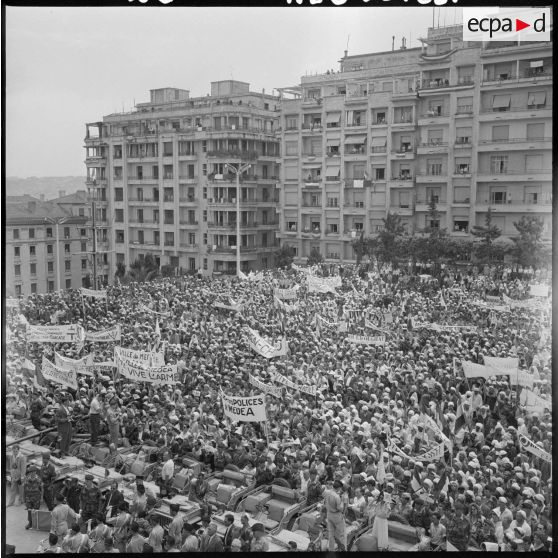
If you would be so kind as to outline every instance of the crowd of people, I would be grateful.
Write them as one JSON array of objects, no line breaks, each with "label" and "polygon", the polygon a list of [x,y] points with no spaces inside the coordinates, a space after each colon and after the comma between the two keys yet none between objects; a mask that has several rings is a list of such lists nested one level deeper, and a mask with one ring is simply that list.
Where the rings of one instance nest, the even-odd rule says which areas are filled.
[{"label": "crowd of people", "polygon": [[[161,494],[166,494],[185,455],[192,455],[205,466],[199,476],[188,480],[187,497],[203,506],[202,528],[184,522],[178,508],[171,507],[173,522],[165,531],[153,509],[158,496],[147,492],[140,477],[133,505],[126,504],[116,482],[107,497],[87,481],[84,489],[69,481],[62,492],[53,493],[48,451],[39,463],[26,463],[16,445],[12,452],[8,506],[18,501],[32,511],[44,502],[52,514],[52,528],[44,552],[247,551],[269,549],[262,523],[249,527],[247,515],[238,526],[231,514],[225,537],[217,535],[211,506],[203,500],[208,487],[205,476],[233,464],[261,487],[281,479],[322,511],[323,521],[309,531],[310,550],[347,548],[346,526],[354,523],[371,528],[381,551],[389,548],[388,519],[416,527],[422,550],[486,548],[519,551],[551,550],[552,514],[551,464],[543,455],[552,454],[550,302],[530,297],[530,283],[551,284],[548,274],[510,267],[410,269],[322,265],[315,268],[263,271],[258,280],[191,276],[107,287],[107,300],[83,297],[78,289],[30,296],[7,314],[7,414],[15,419],[30,418],[37,430],[57,426],[59,451],[68,453],[75,429],[89,433],[91,444],[110,444],[109,466],[123,466],[117,447],[144,444],[157,448]],[[40,374],[43,355],[53,361],[54,351],[73,360],[92,353],[94,362],[114,362],[114,346],[162,353],[166,364],[177,364],[178,380],[174,385],[134,382],[110,368],[80,377],[77,391],[45,381]],[[249,378],[273,387],[276,373],[298,386],[315,386],[315,395],[283,385],[279,394],[265,394],[267,422],[232,422],[224,413],[221,394],[240,397],[262,393]],[[121,340],[115,343],[58,344],[28,343],[26,325],[48,324],[80,324],[89,332],[121,326]],[[530,390],[506,375],[465,377],[462,362],[483,364],[485,357],[517,357],[520,371],[533,378]],[[273,343],[286,336],[288,354],[268,360],[247,343],[246,328],[251,328]],[[308,292],[307,273],[318,276],[341,275],[341,285],[330,292]],[[274,290],[297,288],[296,299],[278,303]],[[348,335],[384,337],[376,345],[349,342]],[[549,405],[535,408],[526,401],[527,390]],[[427,461],[420,460],[441,443],[444,454]],[[539,449],[535,452],[525,450],[525,437]],[[232,308],[214,307],[220,301]]]}]

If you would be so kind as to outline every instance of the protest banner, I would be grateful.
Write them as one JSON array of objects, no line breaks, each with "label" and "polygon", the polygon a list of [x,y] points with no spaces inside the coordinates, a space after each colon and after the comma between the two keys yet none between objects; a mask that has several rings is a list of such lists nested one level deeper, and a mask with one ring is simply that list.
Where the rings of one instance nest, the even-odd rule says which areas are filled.
[{"label": "protest banner", "polygon": [[312,396],[316,396],[316,386],[308,386],[295,383],[289,379],[282,375],[276,372],[272,372],[272,380],[292,389],[295,389],[301,392]]},{"label": "protest banner", "polygon": [[317,277],[312,275],[308,275],[307,280],[308,292],[328,293],[329,292],[335,294],[335,286],[332,281],[327,280],[331,278],[327,278]]},{"label": "protest banner", "polygon": [[291,266],[293,270],[307,274],[311,274],[312,272],[313,271],[309,268],[304,268],[297,265],[293,263]]},{"label": "protest banner", "polygon": [[462,361],[462,366],[464,374],[466,378],[472,378],[481,377],[486,379],[495,374],[490,369],[483,365],[482,365],[468,361]]},{"label": "protest banner", "polygon": [[526,388],[521,390],[519,400],[521,405],[525,406],[527,411],[537,413],[542,415],[546,410],[552,411],[552,402],[546,400],[541,397],[532,391]]},{"label": "protest banner", "polygon": [[233,422],[239,421],[248,422],[265,422],[267,419],[265,405],[265,396],[262,394],[249,397],[234,397],[228,396],[221,392],[223,407],[225,416],[229,418]]},{"label": "protest banner", "polygon": [[12,309],[17,308],[19,308],[19,299],[6,298],[5,301],[6,308]]},{"label": "protest banner", "polygon": [[76,370],[63,370],[51,362],[45,357],[43,355],[41,370],[42,375],[45,380],[61,384],[69,388],[76,390],[78,389]]},{"label": "protest banner", "polygon": [[95,342],[111,342],[120,341],[121,337],[121,327],[119,323],[113,327],[109,329],[95,332],[91,331],[86,331],[85,336],[85,340]]},{"label": "protest banner", "polygon": [[93,290],[81,287],[83,288],[80,289],[82,296],[105,299],[107,298],[107,291],[105,290]]},{"label": "protest banner", "polygon": [[546,451],[524,435],[520,433],[519,437],[519,441],[523,449],[542,459],[547,462],[552,463],[552,455]]},{"label": "protest banner", "polygon": [[257,378],[250,374],[249,377],[249,383],[263,392],[274,396],[281,399],[282,393],[282,388],[275,386],[270,386],[261,381]]},{"label": "protest banner", "polygon": [[509,357],[505,358],[484,356],[485,366],[489,368],[494,371],[491,375],[517,375],[517,371],[519,366],[519,359],[516,357]]},{"label": "protest banner", "polygon": [[79,374],[85,374],[83,375],[94,376],[87,368],[93,364],[93,354],[86,355],[86,356],[80,359],[72,359],[63,356],[59,354],[55,350],[55,364],[59,369],[67,371],[74,371]]},{"label": "protest banner", "polygon": [[128,360],[134,362],[138,362],[146,367],[155,366],[164,366],[165,362],[163,353],[143,351],[119,347],[115,347],[114,353],[115,359]]},{"label": "protest banner", "polygon": [[254,274],[253,270],[252,272],[251,270],[247,276],[245,276],[248,281],[254,282],[258,282],[263,280],[264,278],[263,272],[259,272],[255,274]]},{"label": "protest banner", "polygon": [[250,348],[262,356],[268,359],[286,355],[288,350],[288,345],[285,337],[281,338],[278,346],[274,346],[260,336],[256,331],[248,327],[245,330],[248,336],[248,343]]},{"label": "protest banner", "polygon": [[228,310],[236,312],[240,312],[244,307],[244,305],[240,304],[233,305],[229,305],[219,302],[214,302],[213,306],[216,308]]},{"label": "protest banner", "polygon": [[330,322],[321,316],[317,314],[316,313],[315,318],[319,323],[328,327],[335,328],[340,323],[335,321]]},{"label": "protest banner", "polygon": [[66,343],[68,342],[81,344],[85,339],[85,332],[82,326],[78,324],[72,324],[70,325],[42,326],[28,325],[26,332],[27,342],[60,343]]},{"label": "protest banner", "polygon": [[444,455],[444,451],[445,443],[442,442],[424,453],[412,458],[416,461],[425,462],[431,462],[440,461]]},{"label": "protest banner", "polygon": [[119,373],[126,378],[139,382],[146,382],[158,384],[175,385],[179,380],[176,365],[150,366],[143,366],[137,361],[116,357],[116,365]]},{"label": "protest banner", "polygon": [[384,345],[386,340],[385,335],[375,336],[348,335],[346,339],[350,343],[370,345]]},{"label": "protest banner", "polygon": [[486,297],[485,297],[487,302],[497,303],[497,304],[501,302],[501,300],[499,296],[486,295]]},{"label": "protest banner", "polygon": [[297,292],[299,287],[298,285],[294,287],[286,289],[278,288],[274,289],[274,295],[280,300],[295,300],[297,297]]},{"label": "protest banner", "polygon": [[531,284],[530,286],[529,284],[530,291],[530,295],[534,297],[547,298],[549,293],[549,288],[547,285],[541,284]]},{"label": "protest banner", "polygon": [[164,317],[167,317],[171,315],[171,312],[158,312],[154,310],[153,310],[144,304],[141,304],[140,307],[141,310]]},{"label": "protest banner", "polygon": [[274,296],[274,304],[275,308],[278,308],[283,310],[288,313],[292,313],[297,311],[298,307],[296,304],[289,304],[285,303],[281,300]]},{"label": "protest banner", "polygon": [[519,386],[526,387],[532,389],[534,385],[534,380],[535,380],[534,376],[526,371],[519,371],[516,373],[510,373],[510,384],[513,386],[517,385]]},{"label": "protest banner", "polygon": [[429,428],[433,431],[435,435],[439,436],[443,441],[446,446],[451,450],[453,445],[449,439],[442,431],[439,426],[433,418],[421,412],[420,418],[425,426]]}]

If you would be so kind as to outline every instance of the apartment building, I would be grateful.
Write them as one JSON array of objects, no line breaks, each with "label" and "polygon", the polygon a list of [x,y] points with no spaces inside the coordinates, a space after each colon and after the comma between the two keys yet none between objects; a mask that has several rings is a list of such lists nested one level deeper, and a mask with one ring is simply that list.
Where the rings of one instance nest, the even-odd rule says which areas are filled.
[{"label": "apartment building", "polygon": [[[249,83],[231,80],[211,82],[211,95],[191,99],[188,90],[168,88],[150,90],[150,102],[138,104],[132,113],[106,115],[101,122],[87,124],[85,138],[88,192],[94,205],[99,249],[108,250],[107,267],[111,281],[117,263],[129,264],[151,253],[160,266],[169,265],[183,271],[236,274],[236,246],[240,243],[241,270],[248,271],[272,267],[277,246],[276,232],[278,228],[276,185],[279,177],[280,151],[276,131],[278,119],[278,97],[249,91]],[[235,173],[227,164],[237,168],[246,164],[251,166],[241,175],[238,193]],[[240,238],[237,240],[237,196],[240,200]]]},{"label": "apartment building", "polygon": [[[380,232],[387,212],[398,213],[410,234],[432,226],[447,228],[452,237],[469,239],[472,226],[484,224],[488,207],[493,209],[493,222],[502,229],[504,241],[517,232],[512,224],[526,214],[544,218],[546,241],[551,239],[552,43],[463,43],[461,24],[457,26],[430,28],[420,47],[352,56],[345,52],[338,71],[303,77],[299,86],[279,89],[281,114],[279,134],[281,139],[280,242],[296,247],[298,261],[304,261],[315,246],[328,261],[355,261],[351,241],[363,232],[368,236]],[[429,216],[429,201],[435,199],[440,217],[433,223]]]},{"label": "apartment building", "polygon": [[88,241],[87,216],[76,207],[75,214],[66,207],[63,199],[61,205],[55,200],[46,202],[30,196],[9,196],[5,198],[6,208],[5,237],[6,293],[8,297],[50,292],[61,289],[78,288],[84,286],[90,271],[86,255],[80,253],[88,251]]}]

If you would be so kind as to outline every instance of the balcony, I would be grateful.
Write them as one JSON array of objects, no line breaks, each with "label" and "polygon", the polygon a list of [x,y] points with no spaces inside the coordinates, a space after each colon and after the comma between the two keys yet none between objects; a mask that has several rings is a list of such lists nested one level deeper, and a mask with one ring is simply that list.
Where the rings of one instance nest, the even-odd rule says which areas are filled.
[{"label": "balcony", "polygon": [[411,160],[415,158],[415,148],[410,146],[405,148],[401,148],[396,151],[390,151],[390,158],[393,159],[407,160]]},{"label": "balcony", "polygon": [[376,118],[378,119],[372,121],[371,126],[372,127],[387,127],[388,123],[386,118]]},{"label": "balcony", "polygon": [[394,117],[394,119],[392,123],[392,128],[413,129],[416,125],[416,123],[412,117],[399,117],[401,118]]},{"label": "balcony", "polygon": [[369,187],[372,185],[372,181],[367,179],[366,179],[349,178],[345,179],[345,189],[351,188],[360,189],[365,187]]},{"label": "balcony", "polygon": [[100,187],[107,186],[107,179],[105,178],[86,178],[85,184],[89,187]]},{"label": "balcony", "polygon": [[183,176],[179,176],[179,181],[182,183],[191,184],[195,184],[199,181],[199,177]]},{"label": "balcony", "polygon": [[417,183],[446,183],[448,180],[447,170],[440,173],[434,173],[427,171],[421,172],[416,172],[416,179]]},{"label": "balcony", "polygon": [[487,89],[502,88],[503,86],[507,89],[511,86],[516,86],[521,83],[546,83],[544,82],[552,83],[553,75],[552,71],[537,73],[532,73],[529,71],[523,71],[518,75],[512,73],[490,78],[482,81],[481,88],[487,90]]},{"label": "balcony", "polygon": [[465,116],[472,116],[473,114],[473,105],[461,105],[463,106],[458,106],[456,109],[455,115],[456,117]]},{"label": "balcony", "polygon": [[385,155],[387,152],[387,147],[385,146],[377,146],[371,148],[371,154],[374,155]]},{"label": "balcony", "polygon": [[455,148],[469,148],[472,146],[471,139],[470,137],[458,137],[455,142],[454,145]]},{"label": "balcony", "polygon": [[159,177],[131,176],[128,177],[128,182],[131,183],[149,183],[153,184],[158,183],[159,179]]},{"label": "balcony", "polygon": [[429,111],[429,112],[421,114],[418,119],[418,125],[420,126],[432,124],[438,125],[442,124],[449,123],[449,113],[445,112],[441,112]]},{"label": "balcony", "polygon": [[529,181],[533,180],[542,181],[552,181],[552,169],[547,169],[523,170],[513,170],[507,169],[501,172],[490,169],[479,169],[477,173],[477,181]]},{"label": "balcony", "polygon": [[356,157],[361,158],[366,156],[367,155],[366,148],[364,144],[362,144],[357,147],[345,147],[344,152],[346,158],[349,157],[351,158]]},{"label": "balcony", "polygon": [[320,177],[311,177],[313,178],[308,178],[303,181],[304,182],[303,187],[308,188],[320,188],[322,184],[322,178]]},{"label": "balcony", "polygon": [[130,226],[135,226],[143,228],[159,228],[160,224],[160,220],[129,220],[128,222]]},{"label": "balcony", "polygon": [[414,213],[414,208],[411,204],[407,205],[403,205],[391,203],[389,211],[392,213],[396,213],[401,216],[412,216]]},{"label": "balcony", "polygon": [[320,124],[313,124],[303,123],[301,127],[303,134],[314,133],[320,133],[320,135],[323,131],[323,126]]},{"label": "balcony", "polygon": [[455,167],[453,175],[457,177],[470,177],[471,175],[471,168],[469,165],[465,166]]},{"label": "balcony", "polygon": [[451,90],[461,88],[474,87],[474,80],[469,77],[461,78],[451,84],[448,79],[443,79],[441,78],[424,82],[420,84],[420,87],[417,86],[417,91],[426,93],[442,89]]},{"label": "balcony", "polygon": [[[427,212],[430,210],[430,206],[431,200],[426,197],[420,197],[416,199],[415,206],[415,212]],[[445,198],[435,198],[436,204],[436,209],[441,212],[447,211],[447,202]]]},{"label": "balcony", "polygon": [[366,211],[365,207],[364,202],[357,202],[355,203],[344,203],[343,208],[343,212],[346,214],[364,214]]},{"label": "balcony", "polygon": [[187,251],[198,251],[199,247],[199,244],[195,243],[194,244],[186,243],[180,243],[179,245],[182,250]]},{"label": "balcony", "polygon": [[181,228],[189,228],[196,227],[196,229],[199,225],[199,222],[195,220],[194,221],[190,220],[186,220],[180,219],[179,222]]},{"label": "balcony", "polygon": [[214,150],[212,151],[208,151],[206,154],[208,158],[213,158],[213,157],[225,159],[254,161],[259,157],[264,156],[256,151],[227,150]]},{"label": "balcony", "polygon": [[417,149],[417,155],[425,154],[448,153],[448,141],[432,140],[428,141],[430,142],[421,142]]},{"label": "balcony", "polygon": [[475,208],[477,212],[486,212],[489,207],[496,213],[508,213],[512,212],[517,213],[552,213],[552,202],[551,198],[548,198],[543,201],[537,202],[530,202],[523,200],[513,200],[509,199],[505,201],[485,198],[476,201]]},{"label": "balcony", "polygon": [[390,181],[390,188],[412,188],[415,184],[415,180],[413,176],[409,174],[400,175],[392,177]]},{"label": "balcony", "polygon": [[85,162],[88,165],[98,165],[103,166],[107,164],[107,158],[104,156],[87,156]]},{"label": "balcony", "polygon": [[505,110],[489,107],[482,108],[478,117],[480,122],[484,121],[505,120],[518,120],[528,118],[552,118],[552,105],[546,105],[542,106],[534,105],[529,106],[525,105],[524,107],[504,107]]},{"label": "balcony", "polygon": [[519,138],[497,139],[491,139],[479,140],[477,147],[477,151],[496,151],[503,150],[508,151],[532,149],[552,149],[552,140],[551,136],[546,138]]},{"label": "balcony", "polygon": [[132,204],[143,204],[152,206],[157,205],[159,205],[159,199],[145,198],[130,198],[129,197],[128,202]]},{"label": "balcony", "polygon": [[196,204],[200,202],[199,198],[193,196],[190,196],[186,197],[179,197],[179,202],[182,203],[186,204],[191,203]]}]

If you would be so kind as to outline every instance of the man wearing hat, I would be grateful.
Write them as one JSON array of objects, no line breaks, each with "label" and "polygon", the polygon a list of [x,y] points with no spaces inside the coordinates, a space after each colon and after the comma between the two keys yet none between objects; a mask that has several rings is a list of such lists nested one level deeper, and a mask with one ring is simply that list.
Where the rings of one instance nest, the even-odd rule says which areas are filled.
[{"label": "man wearing hat", "polygon": [[43,497],[49,511],[52,511],[53,507],[53,483],[56,476],[55,468],[53,464],[50,460],[51,455],[49,450],[42,453],[42,464],[40,472],[40,475],[43,486]]},{"label": "man wearing hat", "polygon": [[94,476],[89,473],[85,475],[85,483],[80,495],[80,505],[82,522],[84,523],[91,519],[101,512],[103,499],[102,495],[98,487],[93,484]]},{"label": "man wearing hat", "polygon": [[32,527],[32,510],[39,510],[41,505],[41,501],[43,497],[43,484],[40,476],[39,475],[39,468],[35,462],[31,462],[28,468],[28,471],[23,482],[24,494],[24,499],[28,515],[28,523],[25,528],[28,529]]}]

